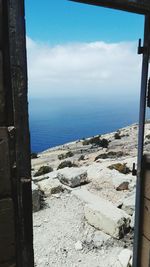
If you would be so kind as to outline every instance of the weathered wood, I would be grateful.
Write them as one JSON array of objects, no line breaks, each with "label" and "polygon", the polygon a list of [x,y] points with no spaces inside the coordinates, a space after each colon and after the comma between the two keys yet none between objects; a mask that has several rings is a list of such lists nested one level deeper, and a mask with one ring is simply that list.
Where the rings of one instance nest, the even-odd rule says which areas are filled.
[{"label": "weathered wood", "polygon": [[150,240],[150,200],[149,200],[145,198],[144,199],[143,214],[143,231],[142,231],[145,237]]},{"label": "weathered wood", "polygon": [[2,263],[0,266],[1,267],[17,267],[15,263],[12,261],[8,261],[10,262]]},{"label": "weathered wood", "polygon": [[148,155],[147,154],[144,158],[144,168],[143,185],[143,207],[142,211],[143,219],[142,232],[147,239],[150,240],[150,156]]},{"label": "weathered wood", "polygon": [[144,189],[144,196],[148,199],[150,199],[150,170],[147,170],[145,174],[145,178]]},{"label": "weathered wood", "polygon": [[11,187],[10,170],[9,151],[9,147],[8,143],[9,141],[8,136],[8,132],[7,128],[3,128],[5,127],[1,128],[0,129],[0,194],[1,198],[7,196],[11,196]]},{"label": "weathered wood", "polygon": [[11,85],[14,111],[13,109],[14,119],[14,126],[16,129],[16,141],[15,145],[16,157],[16,166],[17,166],[15,175],[16,177],[16,190],[17,190],[15,198],[18,202],[15,202],[16,215],[17,235],[17,265],[20,267],[34,267],[33,252],[33,244],[32,221],[32,203],[31,180],[30,143],[29,131],[28,116],[27,84],[27,74],[26,51],[26,38],[25,31],[24,8],[24,0],[7,0],[7,7],[6,7],[8,11],[7,15],[9,24],[9,43],[10,63]]},{"label": "weathered wood", "polygon": [[0,126],[3,126],[4,125],[5,115],[5,95],[4,90],[3,75],[3,57],[2,50],[0,50]]},{"label": "weathered wood", "polygon": [[150,265],[150,241],[143,236],[142,238],[142,242],[141,255],[141,265],[138,266],[145,267],[149,267]]},{"label": "weathered wood", "polygon": [[150,177],[150,158],[148,154],[146,155],[144,155],[142,165],[142,186],[141,191],[142,189],[141,200],[141,215],[140,234],[139,232],[140,238],[140,249],[139,254],[140,252],[138,266],[143,267],[149,267],[150,265],[150,220],[150,204],[149,193],[150,183],[149,185]]},{"label": "weathered wood", "polygon": [[15,235],[14,228],[15,230],[14,223],[14,209],[12,200],[9,197],[8,199],[0,200],[0,266],[6,262],[7,262],[10,260],[14,260],[15,258]]},{"label": "weathered wood", "polygon": [[2,6],[2,0],[0,0],[0,49],[2,49],[2,35],[3,29],[3,25],[2,20],[3,22],[2,15],[3,17]]}]

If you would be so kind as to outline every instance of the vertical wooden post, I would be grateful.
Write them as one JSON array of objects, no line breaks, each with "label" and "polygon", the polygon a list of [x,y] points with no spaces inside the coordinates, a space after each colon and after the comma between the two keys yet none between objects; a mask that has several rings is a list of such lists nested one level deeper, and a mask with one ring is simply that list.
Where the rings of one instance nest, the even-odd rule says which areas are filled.
[{"label": "vertical wooden post", "polygon": [[27,88],[27,75],[26,52],[25,20],[24,15],[24,0],[7,0],[8,19],[9,27],[9,41],[10,63],[10,67],[11,81],[13,101],[14,117],[14,126],[16,130],[15,143],[16,168],[14,173],[16,177],[16,181],[14,181],[15,189],[17,193],[16,198],[16,207],[17,213],[16,212],[17,221],[16,219],[17,227],[17,252],[18,266],[27,267],[33,266],[33,246],[32,223],[32,206],[31,183],[30,147],[29,126],[28,121],[28,111]]},{"label": "vertical wooden post", "polygon": [[140,234],[141,236],[141,249],[140,254],[141,252],[141,258],[139,264],[140,267],[149,267],[150,265],[150,155],[144,155],[142,165],[142,176],[143,180],[142,193],[142,204],[141,202],[142,210],[141,214],[142,222]]},{"label": "vertical wooden post", "polygon": [[30,142],[28,118],[27,84],[26,44],[24,9],[24,0],[0,0],[0,266],[3,267],[13,266],[22,267],[34,267],[33,252],[32,214],[31,174],[30,157]]},{"label": "vertical wooden post", "polygon": [[12,193],[11,169],[10,162],[9,139],[9,135],[7,126],[6,115],[6,105],[7,99],[5,91],[4,72],[4,53],[5,55],[4,49],[5,45],[4,38],[3,20],[4,14],[4,9],[3,2],[4,1],[0,0],[0,266],[3,267],[11,266],[16,266],[16,255],[15,224],[15,214],[14,203]]}]

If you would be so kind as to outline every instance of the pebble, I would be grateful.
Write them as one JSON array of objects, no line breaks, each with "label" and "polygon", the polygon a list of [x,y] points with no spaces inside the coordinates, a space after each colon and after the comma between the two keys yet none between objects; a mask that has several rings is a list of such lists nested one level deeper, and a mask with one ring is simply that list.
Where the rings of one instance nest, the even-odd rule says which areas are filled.
[{"label": "pebble", "polygon": [[75,250],[77,251],[81,251],[83,249],[82,242],[81,241],[77,241],[77,243],[75,245]]}]

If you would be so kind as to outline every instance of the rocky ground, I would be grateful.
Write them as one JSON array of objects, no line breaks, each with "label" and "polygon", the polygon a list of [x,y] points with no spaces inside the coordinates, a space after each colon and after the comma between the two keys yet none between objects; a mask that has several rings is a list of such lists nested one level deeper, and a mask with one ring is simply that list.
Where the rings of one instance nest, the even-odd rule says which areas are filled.
[{"label": "rocky ground", "polygon": [[[69,143],[43,152],[37,155],[33,155],[32,164],[32,184],[34,217],[34,236],[35,266],[42,267],[48,266],[65,267],[78,267],[82,266],[89,267],[128,267],[132,266],[132,253],[134,222],[135,196],[136,176],[132,176],[133,163],[137,162],[137,136],[138,126],[135,124],[117,131],[117,132]],[[148,121],[146,125],[145,147],[145,151],[150,150],[150,124]]]}]

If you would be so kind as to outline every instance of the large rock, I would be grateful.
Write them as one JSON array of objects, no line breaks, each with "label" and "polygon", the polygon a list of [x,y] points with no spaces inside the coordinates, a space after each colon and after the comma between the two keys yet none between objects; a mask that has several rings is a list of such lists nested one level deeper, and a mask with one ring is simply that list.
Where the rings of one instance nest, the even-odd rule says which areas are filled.
[{"label": "large rock", "polygon": [[88,183],[87,174],[87,173],[83,168],[79,168],[73,167],[75,168],[65,168],[61,170],[59,170],[57,177],[61,183],[62,183],[71,187],[72,188],[79,186],[83,184]]},{"label": "large rock", "polygon": [[128,249],[123,249],[118,256],[118,258],[114,265],[114,267],[131,267],[131,263],[130,265],[132,256],[132,251],[131,251]]},{"label": "large rock", "polygon": [[87,219],[88,223],[95,227],[95,228],[105,232],[105,233],[110,235],[115,238],[119,239],[123,236],[127,228],[129,228],[130,222],[130,218],[126,213],[112,205],[111,203],[105,200],[101,199],[100,199],[98,203],[89,204],[85,205],[85,218]]},{"label": "large rock", "polygon": [[123,202],[122,209],[128,213],[130,215],[132,215],[135,209],[135,194],[132,194],[132,195],[124,199]]},{"label": "large rock", "polygon": [[38,186],[36,185],[32,182],[32,202],[33,212],[36,212],[40,210],[40,192]]},{"label": "large rock", "polygon": [[91,193],[85,189],[78,189],[72,192],[72,193],[82,200],[82,201],[86,202],[85,209],[85,217],[87,220],[89,224],[111,236],[119,239],[119,238],[123,236],[126,229],[129,228],[131,217],[124,211],[115,207],[112,203],[97,196]]},{"label": "large rock", "polygon": [[48,197],[52,195],[52,194],[56,194],[62,192],[64,190],[62,185],[58,179],[46,179],[48,180],[44,180],[38,183],[39,189],[43,192],[46,197]]}]

